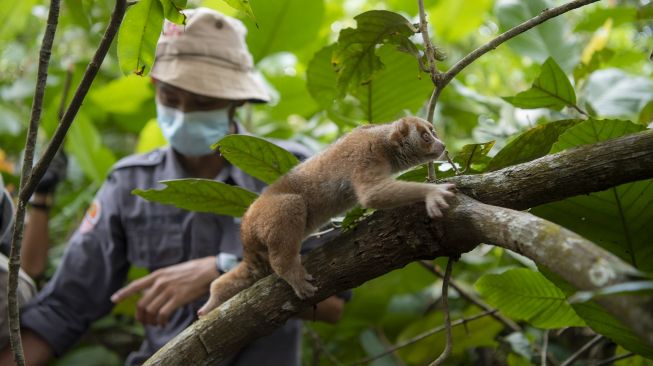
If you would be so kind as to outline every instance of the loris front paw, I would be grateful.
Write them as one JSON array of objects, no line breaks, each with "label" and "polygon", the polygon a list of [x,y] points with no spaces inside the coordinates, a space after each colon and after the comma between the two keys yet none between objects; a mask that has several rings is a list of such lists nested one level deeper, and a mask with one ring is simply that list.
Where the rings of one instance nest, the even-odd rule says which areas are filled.
[{"label": "loris front paw", "polygon": [[441,210],[450,207],[446,200],[455,197],[455,185],[450,183],[445,183],[441,184],[434,185],[430,192],[427,195],[425,201],[428,215],[432,218],[441,218],[443,215]]}]

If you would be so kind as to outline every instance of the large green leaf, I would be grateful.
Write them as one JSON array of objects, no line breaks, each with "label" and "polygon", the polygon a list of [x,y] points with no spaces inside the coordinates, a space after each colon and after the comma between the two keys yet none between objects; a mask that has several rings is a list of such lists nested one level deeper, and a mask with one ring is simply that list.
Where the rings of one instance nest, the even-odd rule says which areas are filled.
[{"label": "large green leaf", "polygon": [[465,37],[474,32],[482,25],[488,11],[492,7],[493,0],[476,0],[474,1],[441,1],[437,2],[436,6],[428,11],[430,21],[435,29],[436,39],[441,39],[450,42],[460,41]]},{"label": "large green leaf", "polygon": [[338,93],[336,86],[337,81],[336,77],[337,75],[331,63],[332,55],[337,45],[333,44],[323,48],[316,53],[310,61],[306,73],[306,86],[310,94],[319,105],[324,108],[329,108],[333,103]]},{"label": "large green leaf", "polygon": [[221,154],[228,160],[246,173],[261,180],[266,183],[270,184],[287,172],[293,167],[298,164],[298,160],[294,155],[282,148],[272,143],[257,137],[245,135],[228,135],[219,141],[214,147],[218,147]]},{"label": "large green leaf", "polygon": [[252,8],[257,17],[258,27],[253,26],[249,27],[247,42],[255,61],[259,61],[266,56],[280,51],[297,51],[314,41],[317,36],[324,17],[324,0],[318,0],[307,1],[301,0],[280,0],[278,1],[256,1],[252,3]]},{"label": "large green leaf", "polygon": [[547,329],[559,328],[573,326],[585,326],[583,320],[579,318],[566,300],[565,294],[539,272],[524,268],[515,268],[500,274],[487,274],[481,277],[475,284],[476,288],[487,302],[509,316],[517,319],[524,320],[537,327]]},{"label": "large green leaf", "polygon": [[132,193],[136,194],[150,201],[165,204],[169,204],[186,210],[238,217],[242,216],[251,203],[256,199],[257,195],[254,193],[245,189],[216,181],[204,179],[184,179],[161,181],[166,187],[160,190],[154,189],[141,190],[136,188]]},{"label": "large green leaf", "polygon": [[[507,42],[508,46],[521,55],[529,57],[539,63],[544,62],[548,57],[552,57],[565,71],[570,72],[579,60],[581,50],[570,30],[564,16],[560,16],[549,20]],[[545,9],[555,7],[551,0],[531,0],[527,1],[499,0],[495,4],[494,13],[498,18],[500,31],[503,32],[521,23],[538,15]]]},{"label": "large green leaf", "polygon": [[110,113],[114,113],[129,114],[138,112],[145,102],[151,102],[154,95],[154,92],[149,78],[145,78],[134,75],[129,75],[110,82],[98,88],[93,88],[88,97],[95,105]]},{"label": "large green leaf", "polygon": [[[591,240],[642,270],[653,271],[653,261],[646,258],[653,258],[653,249],[650,232],[653,221],[653,188],[653,180],[649,179],[622,185],[600,192],[574,197],[534,208],[532,212],[542,217],[559,224]],[[588,120],[569,129],[561,135],[558,142],[553,145],[551,152],[556,152],[573,147],[597,142],[644,130],[643,126],[626,121],[610,120]]]},{"label": "large green leaf", "polygon": [[372,123],[388,122],[405,115],[406,111],[415,114],[429,97],[433,89],[433,85],[428,75],[421,73],[415,58],[406,53],[397,51],[393,46],[383,45],[377,52],[380,59],[385,66],[382,70],[378,71],[368,83],[356,89],[353,93],[360,101],[366,116],[366,120]]},{"label": "large green leaf", "polygon": [[603,69],[595,72],[591,74],[584,89],[585,96],[599,115],[607,117],[628,118],[636,119],[647,103],[653,99],[653,82],[650,77],[638,76],[630,75],[618,69]]},{"label": "large green leaf", "polygon": [[528,109],[541,108],[549,108],[559,110],[566,106],[574,106],[576,103],[576,96],[573,87],[564,72],[552,58],[548,58],[542,67],[541,73],[534,82],[531,88],[518,94],[514,97],[504,97],[503,99],[517,107]]},{"label": "large green leaf", "polygon": [[564,120],[538,125],[522,133],[511,141],[491,159],[487,167],[488,171],[497,170],[509,166],[533,160],[546,155],[551,150],[551,146],[558,140],[560,134],[583,120]]},{"label": "large green leaf", "polygon": [[337,87],[341,97],[350,87],[355,88],[370,82],[374,74],[382,68],[383,64],[375,52],[377,44],[393,44],[398,46],[402,49],[417,52],[415,46],[409,38],[417,31],[410,21],[396,13],[380,10],[372,10],[356,16],[357,29],[349,28],[345,29],[340,32],[337,45],[332,56],[332,61],[337,73]]},{"label": "large green leaf", "polygon": [[97,130],[88,116],[81,111],[77,115],[67,135],[65,148],[68,153],[73,156],[81,168],[83,172],[99,186],[105,179],[111,167],[117,161],[113,152],[102,143],[100,134]]},{"label": "large green leaf", "polygon": [[[592,300],[584,303],[573,303],[572,306],[576,312],[594,331],[607,337],[631,351],[642,355],[646,357],[653,358],[653,348],[646,344],[641,338],[636,335],[617,318],[609,313],[602,307]],[[544,273],[548,279],[552,281],[568,296],[572,296],[578,290],[559,276],[544,268],[540,270]]]},{"label": "large green leaf", "polygon": [[141,0],[129,8],[125,16],[119,31],[117,43],[117,49],[120,68],[125,75],[133,73],[140,75],[145,75],[149,73],[153,63],[157,42],[162,29],[164,18],[163,8],[159,0]]}]

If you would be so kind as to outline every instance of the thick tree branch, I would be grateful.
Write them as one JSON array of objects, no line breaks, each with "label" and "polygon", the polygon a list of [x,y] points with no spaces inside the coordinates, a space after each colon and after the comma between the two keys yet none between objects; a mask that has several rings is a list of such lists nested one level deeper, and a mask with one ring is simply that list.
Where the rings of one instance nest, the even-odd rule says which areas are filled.
[{"label": "thick tree branch", "polygon": [[445,180],[455,183],[458,189],[470,196],[485,203],[516,209],[523,209],[581,194],[599,191],[624,183],[651,177],[653,166],[653,130],[647,130],[642,132],[590,145],[581,146],[552,155],[548,155],[530,162],[509,167],[498,171],[477,175],[458,176]]},{"label": "thick tree branch", "polygon": [[[423,204],[376,212],[351,231],[343,234],[334,241],[312,251],[305,258],[305,266],[315,277],[319,290],[313,299],[302,301],[298,299],[287,284],[273,275],[263,279],[184,331],[150,359],[147,365],[174,365],[180,363],[204,364],[225,358],[253,340],[269,333],[303,308],[336,292],[350,288],[416,260],[455,255],[468,251],[481,242],[495,242],[532,258],[553,270],[567,273],[576,268],[570,282],[583,290],[627,279],[631,267],[615,257],[565,229],[525,213],[485,205],[461,194],[459,204],[452,207],[443,221],[433,221],[425,214]],[[534,202],[543,203],[542,195],[547,192],[557,192],[544,196],[550,199],[561,199],[581,192],[586,193],[607,187],[596,183],[598,174],[612,185],[653,177],[653,130],[633,135],[571,150],[491,173],[480,175],[471,181],[468,177],[458,177],[453,180],[463,182],[464,189],[482,200],[491,198],[497,206],[502,204],[498,191],[504,192],[506,206],[526,207]],[[643,313],[642,302],[647,298],[611,297],[600,301],[604,307],[621,318],[626,307],[631,307],[626,323],[639,334],[643,330],[653,334],[653,327],[650,323],[651,314]],[[545,246],[552,241],[541,231],[540,246],[526,245],[529,225],[543,228],[564,242],[562,253],[568,254],[571,246],[580,254],[566,257],[566,269],[555,262],[555,250]],[[569,176],[566,181],[552,178],[561,173]],[[525,225],[516,225],[510,217],[518,218]],[[496,181],[504,186],[484,188]],[[602,160],[587,160],[588,156],[600,156]],[[632,318],[637,315],[639,324],[632,324]],[[533,184],[534,180],[543,180],[549,183]],[[582,172],[571,179],[571,171]],[[507,241],[511,238],[520,239],[516,244]],[[576,264],[568,261],[584,257]],[[494,226],[481,224],[494,220]],[[492,232],[514,235],[504,237]],[[624,156],[618,150],[629,150]],[[530,178],[515,179],[529,174]]]}]

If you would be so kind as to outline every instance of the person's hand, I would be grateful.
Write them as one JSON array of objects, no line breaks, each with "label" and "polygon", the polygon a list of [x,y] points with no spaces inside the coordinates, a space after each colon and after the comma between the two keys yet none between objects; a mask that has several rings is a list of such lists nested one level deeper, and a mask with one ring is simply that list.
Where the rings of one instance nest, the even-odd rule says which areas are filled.
[{"label": "person's hand", "polygon": [[217,278],[218,274],[215,263],[215,257],[212,256],[188,261],[160,269],[127,285],[113,294],[111,298],[112,302],[117,303],[138,292],[142,292],[143,296],[137,304],[136,319],[144,325],[165,325],[174,311],[180,307],[197,299],[208,292],[211,281]]}]

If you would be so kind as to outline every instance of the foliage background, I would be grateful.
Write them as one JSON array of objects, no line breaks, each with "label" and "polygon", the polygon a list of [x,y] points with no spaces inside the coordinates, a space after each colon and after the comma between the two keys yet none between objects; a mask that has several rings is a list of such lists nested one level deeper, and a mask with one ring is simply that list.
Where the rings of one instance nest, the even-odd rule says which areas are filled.
[{"label": "foliage background", "polygon": [[[476,156],[469,173],[494,169],[565,148],[651,127],[653,116],[653,64],[647,59],[653,47],[653,5],[647,1],[602,1],[549,21],[479,59],[458,76],[442,94],[436,112],[437,129],[455,156],[469,143],[486,143],[488,157]],[[249,28],[248,41],[258,67],[267,81],[275,100],[268,105],[243,107],[239,117],[249,130],[266,137],[295,139],[317,150],[363,121],[384,122],[406,114],[424,115],[424,105],[433,89],[428,75],[421,72],[414,57],[383,44],[375,51],[384,65],[362,84],[339,85],[330,63],[341,29],[357,27],[355,16],[371,9],[392,10],[417,23],[417,0],[252,1],[255,20],[218,0],[188,1],[188,7],[207,6],[241,18]],[[468,292],[475,292],[510,317],[525,324],[523,332],[512,333],[490,316],[454,329],[455,349],[450,364],[480,362],[489,356],[512,365],[530,364],[538,357],[531,347],[540,343],[546,329],[577,327],[551,339],[550,350],[558,359],[565,359],[587,340],[588,305],[568,306],[564,284],[553,285],[525,258],[498,248],[483,246],[462,257],[453,276]],[[113,163],[127,154],[146,151],[164,143],[155,121],[154,92],[149,78],[129,74],[130,68],[116,56],[135,38],[124,32],[113,46],[67,138],[65,149],[71,160],[68,179],[59,187],[50,225],[52,245],[46,278],[53,274],[66,242]],[[443,323],[439,305],[441,281],[416,263],[360,286],[347,306],[344,319],[336,326],[309,324],[303,353],[305,364],[352,361],[378,353],[387,347]],[[49,3],[40,0],[0,1],[0,169],[6,182],[17,183],[17,167],[24,141],[37,65],[38,51]],[[651,181],[645,181],[536,208],[534,212],[588,237],[644,271],[653,272]],[[434,41],[448,56],[439,66],[446,69],[467,53],[512,26],[561,1],[529,0],[525,1],[497,0],[452,1],[425,1]],[[64,0],[50,69],[40,138],[42,144],[53,133],[68,73],[76,85],[104,30],[114,3],[108,0]],[[133,321],[134,302],[120,305],[110,315],[95,323],[79,346],[56,364],[121,364],[121,358],[140,342],[142,328]],[[579,122],[581,115],[572,108],[517,109],[509,99],[530,88],[550,56],[571,79],[577,105],[599,121]],[[438,355],[445,339],[439,334],[376,361],[372,365],[426,364]],[[551,303],[540,309],[514,297],[522,287],[556,293],[546,297]],[[478,308],[453,293],[453,318],[480,312]],[[638,348],[637,342],[621,341],[616,352],[626,352],[622,346],[651,357],[651,349]],[[495,299],[500,291],[520,307],[515,310]],[[651,362],[637,356],[624,362],[643,364]],[[157,1],[142,0],[136,6],[159,6]],[[130,275],[133,279],[144,273],[135,269]],[[420,35],[411,37],[419,45]]]}]

